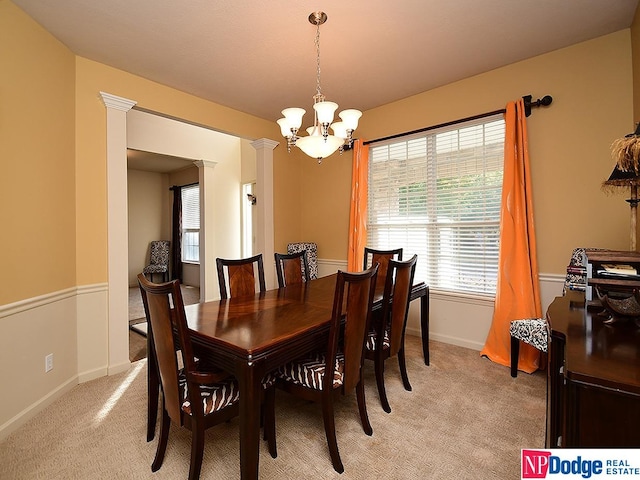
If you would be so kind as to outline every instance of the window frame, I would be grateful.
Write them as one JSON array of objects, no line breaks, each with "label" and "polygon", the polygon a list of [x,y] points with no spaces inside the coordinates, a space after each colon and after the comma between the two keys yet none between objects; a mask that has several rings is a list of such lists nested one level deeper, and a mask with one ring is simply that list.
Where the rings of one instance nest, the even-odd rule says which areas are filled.
[{"label": "window frame", "polygon": [[[504,115],[500,112],[481,118],[476,118],[370,144],[369,159],[367,213],[367,246],[381,249],[404,247],[403,257],[419,254],[415,281],[426,281],[432,290],[445,294],[470,296],[488,299],[496,296],[501,204],[504,163]],[[402,168],[412,173],[403,174]]]},{"label": "window frame", "polygon": [[[181,191],[182,201],[181,215],[182,219],[181,224],[181,263],[200,265],[200,260],[199,255],[200,233],[200,194],[199,183],[182,187]],[[197,245],[187,240],[188,235],[198,232],[197,237],[198,241]],[[187,252],[194,252],[194,247],[197,254],[197,258],[186,257]],[[197,203],[187,197],[193,195],[197,191]]]}]

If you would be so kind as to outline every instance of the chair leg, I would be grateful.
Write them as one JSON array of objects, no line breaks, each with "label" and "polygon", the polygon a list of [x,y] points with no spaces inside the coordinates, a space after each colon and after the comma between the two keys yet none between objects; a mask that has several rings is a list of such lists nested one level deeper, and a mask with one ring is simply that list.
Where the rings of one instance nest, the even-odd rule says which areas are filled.
[{"label": "chair leg", "polygon": [[162,465],[164,457],[166,450],[171,421],[165,407],[163,398],[162,403],[162,416],[159,435],[158,443],[155,457],[151,468],[153,472],[157,471]]},{"label": "chair leg", "polygon": [[202,464],[204,448],[204,429],[201,425],[194,424],[192,427],[192,435],[191,458],[189,473],[189,480],[198,480],[200,475]]},{"label": "chair leg", "polygon": [[391,409],[387,399],[385,387],[384,382],[384,360],[376,357],[374,361],[374,367],[376,379],[377,387],[381,404],[384,411],[390,413]]},{"label": "chair leg", "polygon": [[272,458],[277,458],[276,432],[275,429],[275,386],[271,386],[265,392],[265,399],[263,408],[264,410],[264,435],[268,443],[269,452]]},{"label": "chair leg", "polygon": [[519,352],[520,340],[512,336],[511,339],[511,377],[517,377],[518,365]]},{"label": "chair leg", "polygon": [[405,356],[404,345],[397,353],[398,358],[399,366],[401,374],[404,387],[406,391],[412,391],[412,388],[408,378],[406,366],[406,361]]},{"label": "chair leg", "polygon": [[361,372],[360,382],[356,386],[356,392],[358,405],[361,421],[363,428],[364,432],[369,436],[371,436],[373,432],[370,422],[368,418],[368,414],[366,408],[365,394],[363,377]]},{"label": "chair leg", "polygon": [[322,403],[322,411],[326,437],[334,470],[339,473],[344,473],[344,467],[341,461],[338,449],[335,427],[335,421],[333,403],[332,392],[329,392],[323,396]]}]

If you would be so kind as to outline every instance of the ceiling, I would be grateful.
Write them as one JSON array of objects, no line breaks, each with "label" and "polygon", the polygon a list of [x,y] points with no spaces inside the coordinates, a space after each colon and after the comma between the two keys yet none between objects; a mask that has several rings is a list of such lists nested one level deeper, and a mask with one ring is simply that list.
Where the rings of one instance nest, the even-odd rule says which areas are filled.
[{"label": "ceiling", "polygon": [[160,173],[167,173],[187,168],[194,165],[194,160],[180,157],[132,149],[127,149],[127,165],[128,169]]},{"label": "ceiling", "polygon": [[276,120],[284,107],[297,106],[310,111],[316,89],[316,68],[315,26],[306,19],[312,11],[323,10],[329,19],[320,29],[322,93],[343,108],[369,109],[508,64],[629,27],[639,0],[398,0],[394,2],[387,0],[235,0],[231,1],[191,0],[184,2],[173,0],[12,0],[76,54],[268,120]]}]

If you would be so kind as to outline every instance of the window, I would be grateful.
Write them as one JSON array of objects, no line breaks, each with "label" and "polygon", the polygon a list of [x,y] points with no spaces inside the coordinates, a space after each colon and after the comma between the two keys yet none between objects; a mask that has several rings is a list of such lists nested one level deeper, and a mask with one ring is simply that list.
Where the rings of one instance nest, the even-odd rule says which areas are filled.
[{"label": "window", "polygon": [[417,253],[419,259],[416,270],[416,279],[426,281],[434,290],[478,294],[495,295],[497,278],[500,208],[503,172],[504,122],[502,114],[480,119],[372,145],[369,154],[368,224],[367,244],[373,248],[388,249],[403,247],[403,259]]},{"label": "window", "polygon": [[182,262],[199,263],[199,244],[200,222],[200,199],[199,184],[184,187],[181,189],[182,201]]}]

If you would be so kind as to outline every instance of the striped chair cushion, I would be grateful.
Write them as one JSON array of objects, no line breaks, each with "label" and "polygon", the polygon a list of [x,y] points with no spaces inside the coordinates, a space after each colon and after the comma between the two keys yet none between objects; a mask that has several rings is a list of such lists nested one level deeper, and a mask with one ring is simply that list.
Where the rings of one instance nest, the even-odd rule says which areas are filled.
[{"label": "striped chair cushion", "polygon": [[[235,378],[231,376],[224,381],[210,385],[204,385],[200,387],[201,391],[201,397],[203,404],[204,414],[206,415],[218,411],[239,401],[239,390],[237,382]],[[188,399],[188,391],[186,377],[182,369],[179,374],[179,385],[182,392],[182,396],[183,400],[182,409],[185,413],[191,415],[191,405]]]},{"label": "striped chair cushion", "polygon": [[[322,390],[325,371],[326,357],[324,353],[317,353],[306,358],[291,362],[279,368],[275,373],[280,379],[317,390]],[[336,357],[335,368],[333,374],[333,387],[336,388],[343,384],[344,376],[344,355],[339,352]]]},{"label": "striped chair cushion", "polygon": [[512,321],[510,324],[510,336],[530,345],[543,352],[547,352],[548,334],[548,328],[546,320],[542,318],[536,318],[532,319],[525,319]]},{"label": "striped chair cushion", "polygon": [[[375,331],[369,331],[365,345],[366,350],[371,351],[375,351],[376,345],[377,335]],[[386,330],[384,335],[383,342],[383,348],[390,348],[389,330]]]}]

